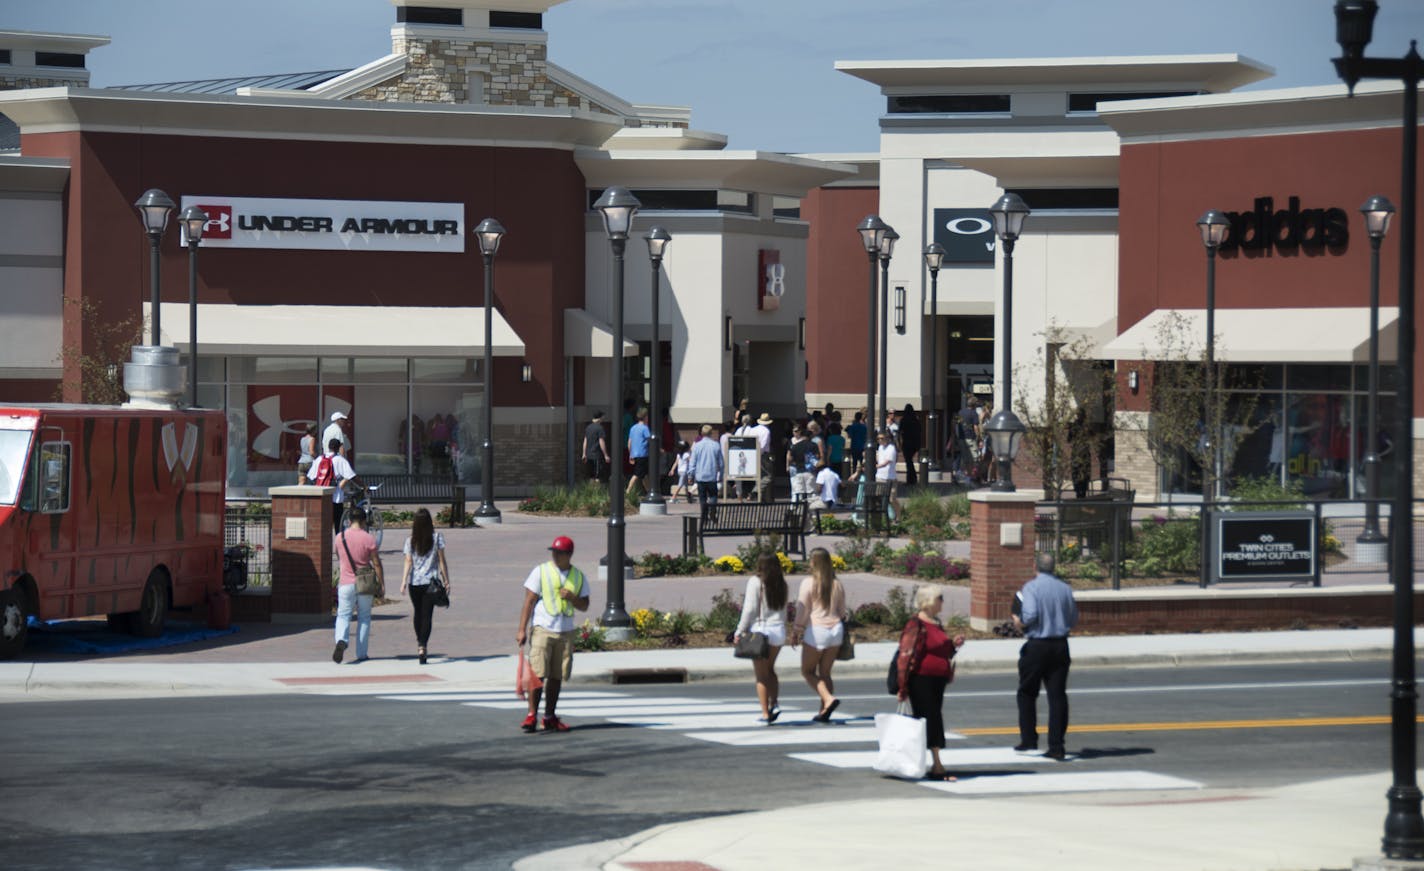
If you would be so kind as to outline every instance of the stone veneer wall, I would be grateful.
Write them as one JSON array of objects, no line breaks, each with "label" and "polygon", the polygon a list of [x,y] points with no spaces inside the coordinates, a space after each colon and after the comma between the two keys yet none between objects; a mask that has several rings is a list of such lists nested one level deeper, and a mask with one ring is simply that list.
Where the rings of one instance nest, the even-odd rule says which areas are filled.
[{"label": "stone veneer wall", "polygon": [[497,497],[507,493],[530,494],[538,485],[561,485],[565,483],[566,427],[562,424],[523,424],[503,425],[496,423],[494,427],[496,456],[495,461],[495,488]]},{"label": "stone veneer wall", "polygon": [[1139,500],[1154,501],[1159,500],[1157,465],[1148,447],[1147,430],[1148,413],[1144,412],[1117,412],[1115,416],[1114,453],[1114,476],[1129,479]]},{"label": "stone veneer wall", "polygon": [[84,84],[87,80],[87,73],[82,77],[71,76],[65,77],[53,77],[30,75],[22,76],[0,73],[0,90],[26,89],[35,88],[72,86]]}]

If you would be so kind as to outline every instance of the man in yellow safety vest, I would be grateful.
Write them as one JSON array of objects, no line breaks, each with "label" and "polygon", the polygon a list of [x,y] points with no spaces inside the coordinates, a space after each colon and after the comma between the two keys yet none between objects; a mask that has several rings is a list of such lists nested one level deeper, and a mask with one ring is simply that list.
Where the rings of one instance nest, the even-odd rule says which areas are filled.
[{"label": "man in yellow safety vest", "polygon": [[556,707],[562,682],[570,677],[574,642],[574,610],[587,611],[589,604],[589,590],[585,575],[571,564],[574,542],[568,536],[558,536],[550,546],[551,560],[535,567],[524,582],[525,596],[516,637],[520,648],[524,645],[532,617],[533,629],[529,660],[534,673],[543,681],[544,689],[533,689],[528,693],[529,711],[521,726],[524,732],[536,732],[537,713],[541,696],[547,697],[543,727],[545,731],[566,732],[571,728],[556,716]]}]

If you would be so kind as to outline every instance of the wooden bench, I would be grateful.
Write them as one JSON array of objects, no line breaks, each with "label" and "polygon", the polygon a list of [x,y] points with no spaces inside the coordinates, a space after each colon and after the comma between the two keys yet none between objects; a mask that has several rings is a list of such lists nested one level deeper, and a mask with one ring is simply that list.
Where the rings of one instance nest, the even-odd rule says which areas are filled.
[{"label": "wooden bench", "polygon": [[449,501],[451,509],[449,526],[454,527],[464,525],[466,500],[465,485],[454,481],[449,475],[425,474],[363,474],[359,477],[369,486],[381,485],[373,497],[375,504],[423,504]]},{"label": "wooden bench", "polygon": [[711,506],[709,516],[705,521],[699,516],[683,516],[683,554],[705,553],[704,538],[711,536],[724,536],[774,534],[782,537],[782,548],[785,552],[806,555],[806,530],[809,502],[772,502],[750,503],[727,501]]},{"label": "wooden bench", "polygon": [[1061,498],[1057,505],[1057,515],[1052,519],[1056,542],[1061,545],[1063,538],[1073,537],[1089,550],[1101,553],[1112,545],[1115,523],[1118,545],[1124,544],[1131,536],[1131,515],[1136,493],[1124,479],[1109,479],[1108,488],[1090,493],[1084,498]]}]

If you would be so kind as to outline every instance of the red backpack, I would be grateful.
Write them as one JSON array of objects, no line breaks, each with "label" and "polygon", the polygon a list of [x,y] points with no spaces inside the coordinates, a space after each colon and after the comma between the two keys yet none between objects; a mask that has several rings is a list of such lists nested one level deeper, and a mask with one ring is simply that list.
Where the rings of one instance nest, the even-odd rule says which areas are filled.
[{"label": "red backpack", "polygon": [[316,486],[336,486],[333,455],[324,455],[317,461],[316,474],[314,480]]}]

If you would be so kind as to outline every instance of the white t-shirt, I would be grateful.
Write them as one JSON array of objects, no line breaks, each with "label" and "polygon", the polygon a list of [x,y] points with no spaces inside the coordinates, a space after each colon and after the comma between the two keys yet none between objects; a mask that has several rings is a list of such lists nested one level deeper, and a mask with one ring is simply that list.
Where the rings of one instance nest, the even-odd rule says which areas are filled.
[{"label": "white t-shirt", "polygon": [[403,553],[412,558],[412,565],[410,586],[428,585],[439,572],[439,552],[443,550],[445,545],[441,532],[435,532],[433,546],[430,552],[422,556],[414,553],[411,539],[407,538],[404,544]]},{"label": "white t-shirt", "polygon": [[317,446],[318,452],[323,453],[330,448],[328,447],[331,440],[336,439],[340,440],[344,449],[349,450],[350,446],[349,438],[338,422],[333,421],[324,429],[321,439],[321,443]]},{"label": "white t-shirt", "polygon": [[[896,464],[898,456],[894,443],[892,442],[877,446],[876,452],[877,466],[875,477],[876,481],[896,481]],[[881,463],[889,463],[882,467]]]},{"label": "white t-shirt", "polygon": [[822,501],[829,505],[838,502],[838,493],[842,482],[840,476],[828,465],[821,469],[816,478],[816,483],[820,488]]},{"label": "white t-shirt", "polygon": [[[537,599],[533,614],[534,625],[559,633],[574,631],[574,617],[570,615],[552,615],[548,613],[543,604],[541,581],[542,564],[533,569],[524,583],[524,588],[534,593]],[[579,598],[589,596],[587,576],[584,574],[581,589],[576,593]],[[569,573],[560,571],[561,580],[567,578]]]},{"label": "white t-shirt", "polygon": [[[339,454],[331,454],[332,470],[337,481],[343,483],[357,476],[355,470],[345,458]],[[316,480],[322,456],[326,456],[324,452],[313,463],[307,474],[308,479],[312,481]],[[339,504],[345,501],[344,487],[337,486],[333,494],[333,504]]]}]

